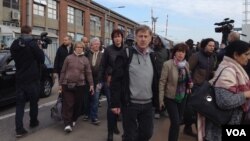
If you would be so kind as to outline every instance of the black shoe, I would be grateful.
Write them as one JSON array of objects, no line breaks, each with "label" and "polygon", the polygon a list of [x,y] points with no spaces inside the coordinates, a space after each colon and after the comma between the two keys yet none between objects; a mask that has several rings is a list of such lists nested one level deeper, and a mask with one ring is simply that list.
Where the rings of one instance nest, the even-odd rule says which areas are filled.
[{"label": "black shoe", "polygon": [[117,121],[122,121],[122,118],[120,114],[117,116]]},{"label": "black shoe", "polygon": [[16,131],[16,137],[19,138],[25,136],[28,132],[23,128],[22,130],[18,131]]},{"label": "black shoe", "polygon": [[89,120],[89,116],[85,115],[83,115],[83,121],[88,121]]},{"label": "black shoe", "polygon": [[118,134],[120,134],[120,132],[117,126],[116,126],[113,131],[113,133]]},{"label": "black shoe", "polygon": [[190,127],[186,127],[185,125],[184,130],[184,134],[194,137],[197,137],[197,134],[193,133],[192,128]]},{"label": "black shoe", "polygon": [[102,107],[101,103],[99,101],[98,106],[98,107]]},{"label": "black shoe", "polygon": [[38,120],[34,122],[30,122],[30,126],[29,124],[30,128],[34,128],[38,126],[39,125],[39,121]]},{"label": "black shoe", "polygon": [[113,141],[113,133],[110,133],[109,131],[107,141]]},{"label": "black shoe", "polygon": [[90,122],[95,125],[99,125],[100,123],[101,122],[97,119],[95,119]]}]

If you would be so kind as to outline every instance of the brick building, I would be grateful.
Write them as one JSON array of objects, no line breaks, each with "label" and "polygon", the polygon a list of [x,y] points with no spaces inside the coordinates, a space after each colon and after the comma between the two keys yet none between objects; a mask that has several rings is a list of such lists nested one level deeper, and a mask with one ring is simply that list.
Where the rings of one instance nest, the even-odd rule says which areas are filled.
[{"label": "brick building", "polygon": [[[20,28],[19,26],[27,24],[33,26],[33,35],[39,35],[42,31],[46,31],[50,34],[47,35],[53,39],[53,43],[46,52],[50,57],[53,61],[55,52],[57,48],[62,42],[63,37],[66,35],[71,35],[74,39],[74,40],[78,41],[84,36],[90,38],[95,37],[99,37],[104,44],[107,45],[111,43],[110,35],[113,29],[118,28],[122,29],[125,34],[133,33],[135,28],[139,24],[130,19],[115,12],[110,9],[103,6],[91,0],[0,0],[0,29],[9,31],[5,28],[9,28],[10,32],[15,35],[12,40],[17,37],[20,33]],[[7,37],[0,37],[0,41],[7,41]],[[9,42],[11,40],[9,35],[8,40]],[[4,34],[0,32],[0,36]]]}]

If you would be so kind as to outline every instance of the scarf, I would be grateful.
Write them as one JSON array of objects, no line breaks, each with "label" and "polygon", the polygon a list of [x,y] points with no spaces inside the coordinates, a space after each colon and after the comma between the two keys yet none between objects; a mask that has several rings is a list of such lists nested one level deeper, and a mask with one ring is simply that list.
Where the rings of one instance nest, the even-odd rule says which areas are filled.
[{"label": "scarf", "polygon": [[[216,72],[214,77],[211,81],[210,79],[210,83],[213,83],[223,68],[227,67],[229,67],[224,70],[223,71],[220,77],[217,81],[215,85],[215,87],[225,88],[226,89],[235,94],[237,94],[250,90],[250,83],[249,78],[243,67],[237,62],[233,59],[229,57],[225,56],[224,56],[223,60],[219,66],[219,67]],[[248,99],[246,103],[242,105],[243,111],[247,111],[249,108],[250,101]]]},{"label": "scarf", "polygon": [[178,69],[178,82],[176,91],[175,100],[176,102],[181,103],[186,96],[187,84],[189,81],[191,77],[189,75],[186,67],[187,63],[186,60],[180,61],[178,61],[174,56],[174,63],[177,67]]}]

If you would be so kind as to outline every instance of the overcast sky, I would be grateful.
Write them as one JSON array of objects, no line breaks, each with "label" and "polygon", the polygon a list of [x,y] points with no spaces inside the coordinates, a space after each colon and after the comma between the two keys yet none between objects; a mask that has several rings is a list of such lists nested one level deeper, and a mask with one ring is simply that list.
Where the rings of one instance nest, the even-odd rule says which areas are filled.
[{"label": "overcast sky", "polygon": [[[215,26],[214,23],[223,21],[225,18],[229,18],[235,20],[234,27],[241,27],[243,18],[244,17],[243,12],[243,2],[244,0],[92,0],[123,15],[141,24],[146,24],[151,26],[151,7],[153,10],[153,16],[158,18],[156,25],[156,32],[161,35],[165,36],[167,15],[168,15],[168,24],[167,37],[173,40],[178,41],[185,41],[190,38],[194,40],[195,42],[199,41],[203,38],[211,37],[220,42],[221,40],[221,33],[215,33],[214,30]],[[119,6],[125,6],[125,8],[114,8]],[[142,21],[150,21],[147,23]]]}]

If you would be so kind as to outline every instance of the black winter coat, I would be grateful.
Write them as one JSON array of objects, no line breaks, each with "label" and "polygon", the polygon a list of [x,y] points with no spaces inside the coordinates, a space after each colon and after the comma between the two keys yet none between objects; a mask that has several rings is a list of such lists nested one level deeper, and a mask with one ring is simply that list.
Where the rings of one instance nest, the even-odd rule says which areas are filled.
[{"label": "black winter coat", "polygon": [[38,40],[34,40],[31,36],[27,35],[23,35],[18,39],[14,40],[10,48],[11,55],[13,58],[15,62],[16,72],[16,84],[18,85],[25,84],[29,84],[40,80],[41,72],[41,65],[43,65],[45,60],[45,56],[43,50],[39,48],[37,41]]},{"label": "black winter coat", "polygon": [[100,66],[99,71],[98,78],[99,82],[105,82],[105,79],[107,75],[111,75],[112,73],[113,68],[115,65],[115,60],[118,54],[120,54],[123,48],[124,47],[116,47],[115,45],[111,45],[107,47],[104,52],[102,57]]},{"label": "black winter coat", "polygon": [[57,50],[54,62],[54,72],[60,74],[61,72],[61,71],[65,58],[69,55],[73,53],[73,44],[71,44],[70,50],[68,53],[67,47],[67,45],[66,47],[63,43]]}]

